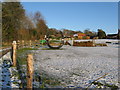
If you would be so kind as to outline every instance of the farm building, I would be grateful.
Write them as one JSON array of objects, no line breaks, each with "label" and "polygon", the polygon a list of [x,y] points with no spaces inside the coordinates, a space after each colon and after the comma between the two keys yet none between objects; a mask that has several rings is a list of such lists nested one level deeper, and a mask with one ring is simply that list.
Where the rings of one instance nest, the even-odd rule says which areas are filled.
[{"label": "farm building", "polygon": [[118,34],[108,34],[107,37],[107,39],[117,39],[118,38]]},{"label": "farm building", "polygon": [[72,36],[79,38],[77,39],[90,39],[90,37],[83,33],[78,33]]}]

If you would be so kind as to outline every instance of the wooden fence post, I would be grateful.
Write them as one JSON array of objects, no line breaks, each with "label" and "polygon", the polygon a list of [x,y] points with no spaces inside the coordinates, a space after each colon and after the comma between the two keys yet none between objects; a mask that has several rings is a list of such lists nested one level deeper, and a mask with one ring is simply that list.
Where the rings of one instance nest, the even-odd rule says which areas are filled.
[{"label": "wooden fence post", "polygon": [[20,46],[20,40],[17,40],[17,50]]},{"label": "wooden fence post", "polygon": [[24,46],[24,40],[22,40],[22,46]]},{"label": "wooden fence post", "polygon": [[33,78],[33,55],[32,54],[28,54],[27,59],[27,89],[32,90],[32,86]]},{"label": "wooden fence post", "polygon": [[12,55],[13,53],[12,58],[13,62],[13,66],[16,66],[16,50],[17,46],[16,41],[13,41],[12,46],[13,51]]},{"label": "wooden fence post", "polygon": [[72,47],[74,44],[74,38],[72,38]]},{"label": "wooden fence post", "polygon": [[30,48],[32,44],[32,43],[31,39],[29,42]]},{"label": "wooden fence post", "polygon": [[93,44],[93,48],[95,45],[95,39],[92,39]]}]

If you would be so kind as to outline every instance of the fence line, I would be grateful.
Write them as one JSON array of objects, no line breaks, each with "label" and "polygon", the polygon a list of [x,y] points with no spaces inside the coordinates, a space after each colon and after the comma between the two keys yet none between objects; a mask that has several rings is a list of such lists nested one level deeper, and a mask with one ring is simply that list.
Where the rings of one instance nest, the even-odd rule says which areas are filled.
[{"label": "fence line", "polygon": [[[22,47],[21,48],[20,41],[18,43],[18,47],[16,41],[13,41],[12,46],[12,56],[11,54],[12,58],[13,65],[15,68],[16,66],[19,72],[22,83],[23,84],[22,87],[25,88],[24,84],[25,85],[26,82],[27,86],[26,84],[27,87],[26,88],[30,90],[32,90],[33,86],[32,88],[33,76],[33,55],[32,54],[28,54],[27,57],[27,73],[26,71],[27,75],[21,75],[24,73],[20,70],[23,70],[21,69],[22,67],[20,65],[18,60],[16,60],[16,57],[17,49],[22,48],[23,48],[25,44],[23,39],[21,45],[22,43]],[[31,46],[31,40],[29,43],[29,46]],[[25,78],[22,77],[26,76],[26,79],[27,81],[24,80]]]}]

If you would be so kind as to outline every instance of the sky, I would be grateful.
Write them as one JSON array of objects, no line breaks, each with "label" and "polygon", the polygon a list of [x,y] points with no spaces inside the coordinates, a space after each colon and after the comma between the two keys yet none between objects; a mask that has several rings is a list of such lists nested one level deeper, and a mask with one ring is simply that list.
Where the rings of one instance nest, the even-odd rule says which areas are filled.
[{"label": "sky", "polygon": [[120,30],[120,1],[118,4],[118,27]]},{"label": "sky", "polygon": [[119,2],[120,0],[0,0],[1,1],[14,2],[20,1],[23,2]]},{"label": "sky", "polygon": [[92,31],[96,31],[96,33],[98,29],[102,29],[108,34],[117,33],[118,27],[118,3],[116,2],[22,2],[23,7],[26,11],[27,14],[37,12],[35,11],[40,11],[47,23],[47,26],[50,28],[55,28],[60,30],[61,29],[68,29],[76,31],[81,30],[79,31],[84,31],[86,29],[90,29]]}]

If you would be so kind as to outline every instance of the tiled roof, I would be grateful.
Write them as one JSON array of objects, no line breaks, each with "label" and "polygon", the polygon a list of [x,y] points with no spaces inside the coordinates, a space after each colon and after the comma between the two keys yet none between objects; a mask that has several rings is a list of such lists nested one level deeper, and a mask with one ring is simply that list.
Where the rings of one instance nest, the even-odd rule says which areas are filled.
[{"label": "tiled roof", "polygon": [[78,36],[86,36],[86,34],[82,33],[78,33]]}]

